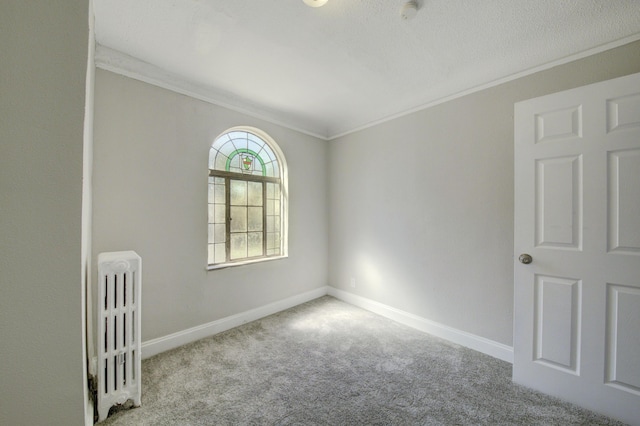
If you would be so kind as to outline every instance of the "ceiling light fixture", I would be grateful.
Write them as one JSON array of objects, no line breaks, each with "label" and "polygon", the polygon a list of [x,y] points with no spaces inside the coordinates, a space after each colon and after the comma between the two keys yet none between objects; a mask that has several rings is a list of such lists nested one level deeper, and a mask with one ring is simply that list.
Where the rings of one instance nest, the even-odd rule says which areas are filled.
[{"label": "ceiling light fixture", "polygon": [[305,4],[311,7],[320,7],[327,3],[328,0],[303,0]]},{"label": "ceiling light fixture", "polygon": [[417,1],[414,0],[406,2],[401,8],[400,11],[400,16],[403,21],[406,20],[410,20],[414,18],[417,13],[419,7]]}]

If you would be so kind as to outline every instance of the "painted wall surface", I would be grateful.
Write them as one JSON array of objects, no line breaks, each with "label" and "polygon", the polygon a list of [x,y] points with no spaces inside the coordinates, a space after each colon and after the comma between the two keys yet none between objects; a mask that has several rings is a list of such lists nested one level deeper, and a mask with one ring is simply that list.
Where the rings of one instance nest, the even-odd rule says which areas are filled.
[{"label": "painted wall surface", "polygon": [[72,0],[61,2],[34,2],[19,0],[3,0],[0,4],[0,189],[0,425],[84,425],[81,271],[81,228],[83,133],[88,34],[88,1]]},{"label": "painted wall surface", "polygon": [[[103,70],[96,71],[93,185],[93,258],[105,251],[134,250],[143,258],[142,340],[146,341],[259,307],[327,285],[328,267],[327,142],[220,107]],[[268,133],[279,145],[286,157],[289,169],[289,258],[212,271],[207,271],[207,186],[209,149],[214,139],[228,128],[240,125],[257,127]]]},{"label": "painted wall surface", "polygon": [[[333,140],[329,152],[330,236],[330,285],[442,324],[507,345],[512,345],[513,297],[513,179],[513,108],[515,102],[640,71],[640,41],[603,53],[537,73]],[[352,276],[357,281],[354,289],[350,283]]]}]

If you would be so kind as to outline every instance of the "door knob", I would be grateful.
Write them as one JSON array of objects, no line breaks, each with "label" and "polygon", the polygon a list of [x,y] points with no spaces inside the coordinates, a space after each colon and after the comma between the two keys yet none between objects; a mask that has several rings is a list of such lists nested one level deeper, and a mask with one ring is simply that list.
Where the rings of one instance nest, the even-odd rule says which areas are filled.
[{"label": "door knob", "polygon": [[528,264],[532,263],[533,259],[531,256],[531,255],[524,253],[519,256],[519,261],[524,264]]}]

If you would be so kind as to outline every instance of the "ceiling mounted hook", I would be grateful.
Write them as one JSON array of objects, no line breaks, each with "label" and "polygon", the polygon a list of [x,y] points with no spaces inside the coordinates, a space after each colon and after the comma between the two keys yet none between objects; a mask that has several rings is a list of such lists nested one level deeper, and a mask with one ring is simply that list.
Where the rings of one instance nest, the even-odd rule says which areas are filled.
[{"label": "ceiling mounted hook", "polygon": [[400,12],[400,16],[403,21],[410,20],[414,18],[417,13],[419,6],[418,1],[412,0],[407,2],[401,7]]},{"label": "ceiling mounted hook", "polygon": [[320,7],[327,3],[328,0],[303,0],[305,4],[311,7]]}]

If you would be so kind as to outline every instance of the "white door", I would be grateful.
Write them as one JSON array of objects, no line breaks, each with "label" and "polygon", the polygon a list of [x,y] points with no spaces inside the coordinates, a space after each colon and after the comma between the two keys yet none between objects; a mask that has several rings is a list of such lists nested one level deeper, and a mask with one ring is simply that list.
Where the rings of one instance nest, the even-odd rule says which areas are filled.
[{"label": "white door", "polygon": [[515,194],[514,381],[632,424],[640,424],[640,74],[620,78],[518,103],[515,107]]}]

